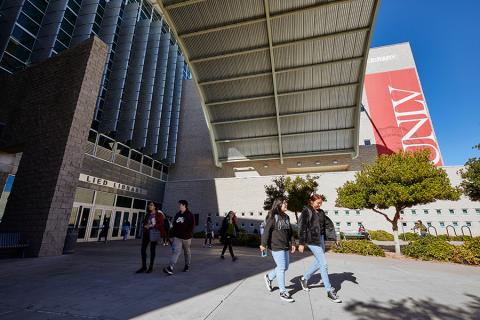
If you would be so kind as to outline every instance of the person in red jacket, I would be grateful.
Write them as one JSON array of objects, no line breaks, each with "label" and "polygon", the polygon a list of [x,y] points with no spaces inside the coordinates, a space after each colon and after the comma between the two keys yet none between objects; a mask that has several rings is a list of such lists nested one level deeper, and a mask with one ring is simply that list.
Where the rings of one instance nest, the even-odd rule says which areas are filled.
[{"label": "person in red jacket", "polygon": [[[143,224],[143,230],[141,250],[142,266],[136,273],[151,273],[153,269],[157,243],[160,239],[161,236],[165,234],[164,223],[164,219],[163,215],[158,213],[154,202],[148,202],[147,213],[144,219]],[[150,264],[147,270],[146,265],[147,256],[146,252],[148,245],[150,245]],[[151,238],[156,234],[158,234],[158,239]],[[151,230],[157,230],[158,232],[151,232]]]}]

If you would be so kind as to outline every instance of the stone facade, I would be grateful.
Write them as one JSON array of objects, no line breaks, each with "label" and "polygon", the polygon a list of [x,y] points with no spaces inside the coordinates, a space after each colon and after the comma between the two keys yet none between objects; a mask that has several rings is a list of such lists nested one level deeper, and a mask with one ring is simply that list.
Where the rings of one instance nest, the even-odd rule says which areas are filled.
[{"label": "stone facade", "polygon": [[92,38],[77,46],[68,50],[51,59],[11,76],[0,78],[0,95],[8,98],[2,102],[2,109],[0,121],[7,123],[0,141],[0,151],[23,152],[19,167],[1,226],[1,230],[20,231],[31,244],[28,254],[32,256],[43,256],[58,255],[62,253],[67,227],[84,153],[84,148],[95,107],[96,98],[103,71],[107,50],[107,46],[97,38]]}]

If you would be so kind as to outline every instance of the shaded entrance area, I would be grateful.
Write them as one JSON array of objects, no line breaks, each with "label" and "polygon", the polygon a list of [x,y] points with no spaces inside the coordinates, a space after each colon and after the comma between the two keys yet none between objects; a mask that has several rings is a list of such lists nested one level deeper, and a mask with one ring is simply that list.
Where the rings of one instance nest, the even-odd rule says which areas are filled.
[{"label": "shaded entrance area", "polygon": [[51,59],[18,73],[0,78],[0,95],[4,97],[0,110],[0,122],[5,124],[0,137],[0,152],[23,153],[0,227],[0,231],[20,232],[30,246],[27,252],[29,256],[41,256],[58,255],[62,253],[67,227],[84,153],[89,129],[93,116],[97,94],[102,76],[107,49],[106,45],[97,38],[91,38],[78,46],[68,50]]}]

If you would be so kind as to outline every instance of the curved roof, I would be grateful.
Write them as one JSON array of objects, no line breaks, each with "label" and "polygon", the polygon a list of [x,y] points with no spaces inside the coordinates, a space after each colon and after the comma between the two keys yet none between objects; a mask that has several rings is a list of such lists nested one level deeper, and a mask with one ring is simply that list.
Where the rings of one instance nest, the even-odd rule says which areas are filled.
[{"label": "curved roof", "polygon": [[159,4],[184,54],[198,88],[210,132],[215,160],[218,166],[223,162],[246,160],[283,158],[327,154],[350,153],[357,156],[361,94],[369,44],[379,0],[190,0],[186,1],[163,0]]}]

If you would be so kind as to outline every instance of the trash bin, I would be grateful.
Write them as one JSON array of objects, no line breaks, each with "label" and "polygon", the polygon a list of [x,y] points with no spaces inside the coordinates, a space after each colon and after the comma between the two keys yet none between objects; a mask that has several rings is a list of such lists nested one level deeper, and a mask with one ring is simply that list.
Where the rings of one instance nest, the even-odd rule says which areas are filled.
[{"label": "trash bin", "polygon": [[63,254],[70,254],[74,253],[74,251],[76,244],[78,236],[78,229],[69,228],[68,230],[67,228],[67,232],[66,236],[63,250]]}]

